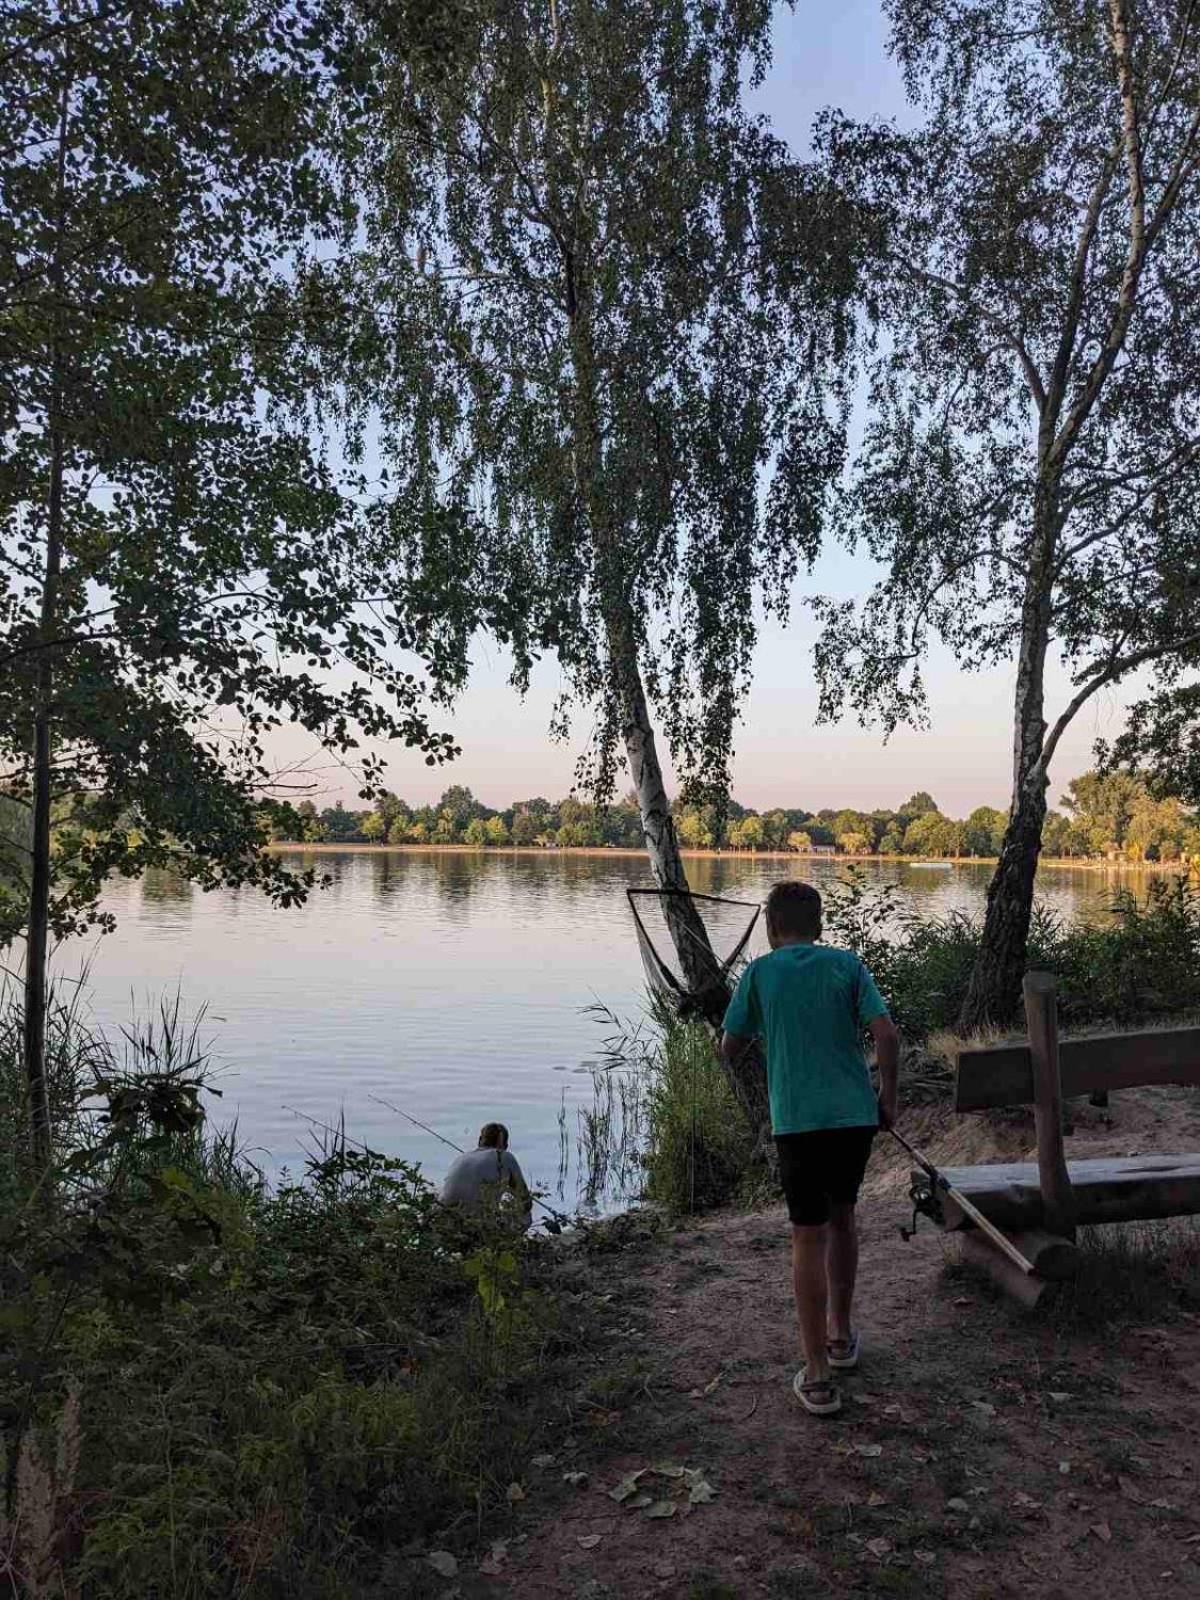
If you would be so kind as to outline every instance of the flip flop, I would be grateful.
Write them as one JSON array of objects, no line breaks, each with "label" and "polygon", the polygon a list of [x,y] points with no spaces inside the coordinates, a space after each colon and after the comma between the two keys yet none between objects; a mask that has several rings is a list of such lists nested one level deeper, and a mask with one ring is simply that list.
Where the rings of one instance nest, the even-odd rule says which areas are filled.
[{"label": "flip flop", "polygon": [[793,1392],[801,1404],[810,1414],[818,1416],[829,1416],[839,1413],[842,1407],[841,1395],[835,1379],[811,1380],[806,1379],[806,1368],[801,1367],[793,1380]]},{"label": "flip flop", "polygon": [[[842,1371],[856,1369],[859,1363],[861,1341],[858,1330],[852,1330],[849,1340],[827,1342],[827,1349],[829,1366],[834,1370]],[[844,1353],[839,1355],[835,1353],[835,1347],[840,1347]]]}]

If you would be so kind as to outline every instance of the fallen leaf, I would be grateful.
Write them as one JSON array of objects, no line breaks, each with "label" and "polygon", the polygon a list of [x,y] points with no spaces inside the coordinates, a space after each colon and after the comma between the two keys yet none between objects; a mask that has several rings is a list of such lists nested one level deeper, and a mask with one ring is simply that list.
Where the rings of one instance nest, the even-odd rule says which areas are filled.
[{"label": "fallen leaf", "polygon": [[621,1504],[636,1492],[638,1482],[646,1470],[642,1469],[625,1477],[613,1488],[608,1491],[609,1497]]},{"label": "fallen leaf", "polygon": [[645,1511],[646,1518],[656,1520],[667,1519],[674,1516],[677,1508],[673,1501],[661,1500],[651,1504]]},{"label": "fallen leaf", "polygon": [[503,1541],[497,1541],[493,1545],[488,1555],[479,1562],[479,1571],[483,1574],[489,1576],[496,1576],[501,1575],[507,1555],[507,1544]]},{"label": "fallen leaf", "polygon": [[716,1491],[706,1480],[700,1479],[692,1484],[689,1493],[689,1503],[693,1505],[711,1503],[716,1497]]},{"label": "fallen leaf", "polygon": [[440,1550],[429,1553],[426,1559],[429,1565],[441,1576],[449,1578],[456,1576],[458,1569],[458,1564],[454,1555],[447,1551]]},{"label": "fallen leaf", "polygon": [[1101,1523],[1091,1526],[1090,1531],[1096,1535],[1103,1543],[1111,1543],[1112,1535],[1109,1525],[1105,1523]]},{"label": "fallen leaf", "polygon": [[876,1491],[872,1491],[865,1504],[870,1508],[875,1508],[884,1506],[888,1503],[885,1497]]},{"label": "fallen leaf", "polygon": [[546,1469],[554,1464],[554,1456],[551,1454],[543,1454],[533,1457],[531,1463],[533,1467],[542,1470]]},{"label": "fallen leaf", "polygon": [[1050,1391],[1048,1397],[1051,1401],[1057,1403],[1064,1403],[1068,1402],[1072,1399],[1072,1395],[1068,1392],[1058,1391]]},{"label": "fallen leaf", "polygon": [[643,1509],[649,1506],[653,1503],[653,1496],[647,1493],[642,1493],[625,1503],[627,1510],[638,1510]]},{"label": "fallen leaf", "polygon": [[526,1494],[522,1486],[519,1482],[511,1482],[506,1491],[506,1498],[511,1505],[526,1499]]},{"label": "fallen leaf", "polygon": [[571,1471],[563,1474],[562,1481],[572,1487],[580,1488],[586,1485],[588,1481],[588,1473],[580,1471]]},{"label": "fallen leaf", "polygon": [[945,1510],[956,1513],[964,1514],[968,1513],[970,1509],[966,1500],[960,1497],[954,1497],[947,1500]]},{"label": "fallen leaf", "polygon": [[892,1552],[892,1544],[886,1539],[880,1537],[867,1541],[865,1548],[878,1558],[882,1559]]},{"label": "fallen leaf", "polygon": [[601,1535],[597,1534],[588,1534],[590,1535],[577,1536],[577,1542],[581,1548],[588,1550],[596,1548],[601,1542]]},{"label": "fallen leaf", "polygon": [[924,1566],[931,1566],[936,1562],[936,1557],[934,1553],[926,1550],[917,1550],[913,1552],[914,1558],[918,1563]]},{"label": "fallen leaf", "polygon": [[1013,1503],[1018,1509],[1027,1510],[1036,1510],[1041,1509],[1041,1503],[1024,1492],[1017,1492],[1014,1496]]},{"label": "fallen leaf", "polygon": [[707,1396],[713,1393],[719,1385],[721,1380],[719,1374],[703,1387],[703,1394]]},{"label": "fallen leaf", "polygon": [[854,1453],[866,1458],[874,1459],[880,1457],[883,1453],[883,1447],[879,1444],[855,1444],[853,1447]]},{"label": "fallen leaf", "polygon": [[682,1479],[685,1474],[685,1468],[681,1465],[668,1462],[662,1462],[653,1466],[649,1471],[658,1476],[675,1480]]}]

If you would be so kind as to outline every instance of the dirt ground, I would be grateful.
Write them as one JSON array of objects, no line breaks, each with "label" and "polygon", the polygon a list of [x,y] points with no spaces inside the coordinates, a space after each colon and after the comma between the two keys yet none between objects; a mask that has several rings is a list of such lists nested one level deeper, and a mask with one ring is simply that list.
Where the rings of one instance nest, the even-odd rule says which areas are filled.
[{"label": "dirt ground", "polygon": [[[822,1421],[803,1413],[789,1391],[797,1358],[788,1269],[788,1231],[783,1208],[703,1219],[589,1262],[593,1283],[616,1314],[609,1352],[583,1383],[553,1452],[536,1458],[514,1496],[512,1527],[478,1562],[463,1562],[447,1592],[465,1597],[734,1600],[756,1596],[905,1596],[1066,1600],[1123,1590],[1140,1597],[1200,1595],[1200,1325],[1196,1283],[1157,1281],[1106,1325],[1090,1305],[1021,1311],[955,1262],[955,1246],[924,1221],[916,1241],[903,1242],[907,1164],[879,1150],[863,1204],[859,1322],[865,1346],[861,1370],[845,1379],[843,1415]],[[1110,1118],[1084,1107],[1069,1145],[1074,1155],[1200,1148],[1200,1098],[1192,1091],[1158,1090],[1115,1097]],[[977,1119],[934,1120],[909,1124],[945,1162],[1010,1157],[1030,1150],[1032,1127],[1022,1120],[991,1129]]]}]

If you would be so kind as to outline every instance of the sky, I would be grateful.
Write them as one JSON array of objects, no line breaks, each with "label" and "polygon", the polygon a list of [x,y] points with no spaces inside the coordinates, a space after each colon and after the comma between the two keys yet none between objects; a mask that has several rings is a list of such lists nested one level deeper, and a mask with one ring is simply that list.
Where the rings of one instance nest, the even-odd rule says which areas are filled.
[{"label": "sky", "polygon": [[[817,695],[812,662],[815,629],[802,601],[817,592],[846,598],[865,595],[876,571],[869,560],[839,550],[824,554],[813,574],[801,574],[794,590],[790,626],[763,625],[754,661],[753,681],[736,741],[733,794],[741,804],[762,810],[778,804],[809,809],[846,805],[865,809],[898,805],[918,788],[930,792],[944,812],[963,816],[980,803],[1007,806],[1011,779],[1012,672],[1006,669],[971,675],[961,672],[947,652],[933,654],[926,667],[930,725],[923,731],[900,730],[884,745],[880,733],[847,720],[836,726],[816,726]],[[507,684],[506,655],[489,641],[477,642],[471,682],[451,716],[437,723],[454,734],[463,754],[451,767],[429,769],[420,756],[397,747],[384,750],[389,762],[388,786],[414,805],[431,802],[452,782],[468,785],[484,803],[497,807],[537,794],[557,799],[570,791],[577,758],[586,745],[592,721],[581,719],[569,743],[552,744],[547,731],[560,680],[553,662],[542,663],[523,702]],[[777,7],[773,68],[753,102],[799,155],[807,154],[813,118],[833,104],[854,116],[905,119],[906,105],[899,73],[887,53],[885,24],[878,0],[800,0],[795,9]],[[1097,697],[1067,731],[1052,766],[1052,804],[1071,778],[1091,765],[1093,742],[1116,732],[1134,688],[1127,684],[1121,696]],[[321,769],[318,805],[352,799],[356,786],[338,769]],[[1066,675],[1050,669],[1047,711],[1051,721],[1071,694]]]}]

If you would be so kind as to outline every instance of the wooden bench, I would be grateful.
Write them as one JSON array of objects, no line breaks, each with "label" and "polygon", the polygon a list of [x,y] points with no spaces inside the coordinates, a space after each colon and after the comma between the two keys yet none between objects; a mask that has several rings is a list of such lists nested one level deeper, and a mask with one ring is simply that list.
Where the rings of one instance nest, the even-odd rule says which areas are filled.
[{"label": "wooden bench", "polygon": [[964,1231],[964,1252],[1026,1304],[1035,1304],[1050,1280],[1071,1274],[1078,1261],[1073,1242],[1077,1225],[1169,1218],[1200,1213],[1200,1153],[1066,1161],[1064,1149],[1063,1105],[1066,1098],[1135,1087],[1170,1084],[1200,1086],[1200,1027],[1106,1034],[1059,1041],[1055,979],[1049,973],[1028,973],[1023,984],[1028,1042],[962,1050],[957,1057],[955,1109],[961,1112],[1031,1104],[1035,1112],[1037,1161],[940,1169],[943,1177],[1016,1243],[1037,1270],[1031,1277],[1012,1265],[949,1199],[943,1207],[945,1228]]}]

